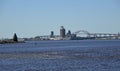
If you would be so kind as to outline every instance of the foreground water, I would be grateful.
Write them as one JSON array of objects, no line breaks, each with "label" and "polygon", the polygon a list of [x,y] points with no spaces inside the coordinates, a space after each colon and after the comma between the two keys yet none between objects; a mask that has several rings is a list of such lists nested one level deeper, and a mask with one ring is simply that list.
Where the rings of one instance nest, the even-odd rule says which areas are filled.
[{"label": "foreground water", "polygon": [[70,40],[66,41],[29,41],[25,43],[11,44],[0,44],[0,71],[120,71],[120,40]]}]

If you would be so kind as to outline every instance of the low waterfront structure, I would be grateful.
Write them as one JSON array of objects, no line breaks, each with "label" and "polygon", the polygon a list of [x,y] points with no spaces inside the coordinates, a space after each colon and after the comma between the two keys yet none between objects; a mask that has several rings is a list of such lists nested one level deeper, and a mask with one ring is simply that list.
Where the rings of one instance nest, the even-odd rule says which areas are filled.
[{"label": "low waterfront structure", "polygon": [[15,41],[12,40],[14,39],[6,39],[0,40],[0,44],[4,44],[15,43],[25,43],[25,40],[21,38],[19,38],[17,42]]},{"label": "low waterfront structure", "polygon": [[13,38],[14,39],[4,39],[0,40],[0,44],[4,44],[13,43],[25,43],[25,40],[21,38],[18,38],[15,32]]}]

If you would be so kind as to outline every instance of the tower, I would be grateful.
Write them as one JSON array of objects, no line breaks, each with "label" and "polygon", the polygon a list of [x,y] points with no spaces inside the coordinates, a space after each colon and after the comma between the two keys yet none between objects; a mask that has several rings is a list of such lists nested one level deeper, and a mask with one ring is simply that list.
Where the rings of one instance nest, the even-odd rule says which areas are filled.
[{"label": "tower", "polygon": [[67,37],[71,37],[71,32],[72,31],[68,30]]},{"label": "tower", "polygon": [[54,31],[51,31],[50,37],[53,38],[54,36]]},{"label": "tower", "polygon": [[64,38],[65,36],[65,28],[62,26],[61,25],[60,32],[60,37]]}]

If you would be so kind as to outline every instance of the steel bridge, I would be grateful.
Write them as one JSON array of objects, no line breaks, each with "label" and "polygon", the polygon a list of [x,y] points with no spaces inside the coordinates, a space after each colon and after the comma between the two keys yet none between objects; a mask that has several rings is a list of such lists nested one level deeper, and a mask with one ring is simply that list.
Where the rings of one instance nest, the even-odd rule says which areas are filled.
[{"label": "steel bridge", "polygon": [[72,34],[78,35],[82,35],[83,34],[87,36],[85,37],[89,37],[88,38],[90,37],[101,38],[119,38],[120,37],[120,33],[112,34],[114,33],[91,33],[87,31],[83,30],[80,30],[75,32]]}]

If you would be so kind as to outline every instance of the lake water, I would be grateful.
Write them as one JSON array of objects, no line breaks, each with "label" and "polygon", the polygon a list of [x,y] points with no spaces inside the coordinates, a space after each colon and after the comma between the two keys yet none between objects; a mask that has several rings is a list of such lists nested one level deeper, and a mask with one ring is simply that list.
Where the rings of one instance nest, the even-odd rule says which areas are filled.
[{"label": "lake water", "polygon": [[64,41],[27,41],[26,43],[8,44],[0,44],[0,71],[120,71],[120,40],[68,40]]}]

